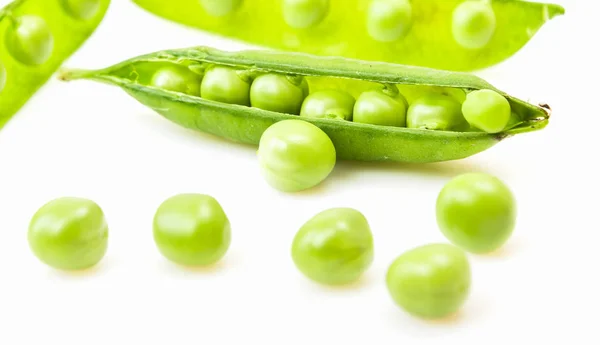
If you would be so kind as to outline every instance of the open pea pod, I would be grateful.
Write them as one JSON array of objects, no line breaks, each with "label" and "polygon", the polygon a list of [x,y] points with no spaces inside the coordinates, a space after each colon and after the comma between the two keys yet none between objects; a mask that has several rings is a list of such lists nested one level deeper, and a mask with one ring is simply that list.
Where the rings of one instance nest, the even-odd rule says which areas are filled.
[{"label": "open pea pod", "polygon": [[[276,122],[288,119],[299,119],[311,122],[323,130],[332,140],[339,158],[349,160],[410,162],[421,163],[461,159],[484,151],[512,135],[542,129],[547,125],[550,114],[549,107],[530,104],[498,90],[485,81],[471,74],[418,67],[337,57],[325,57],[300,53],[255,50],[228,52],[208,47],[197,47],[185,49],[166,50],[137,57],[103,69],[96,70],[64,69],[60,74],[61,80],[88,79],[120,87],[136,99],[171,121],[184,127],[208,133],[237,142],[257,145],[264,131]],[[219,67],[234,70],[239,79],[250,83],[261,75],[274,74],[307,81],[309,96],[319,91],[335,89],[346,92],[355,97],[370,91],[394,90],[402,93],[408,105],[424,95],[434,93],[453,97],[458,102],[464,101],[466,94],[475,90],[493,90],[505,97],[510,105],[512,118],[505,130],[492,134],[465,128],[461,131],[435,130],[369,124],[328,117],[307,117],[265,110],[250,106],[206,99],[209,94],[200,93],[193,76],[201,78],[204,87],[209,70]],[[191,81],[190,87],[160,87],[174,83],[156,82],[156,74],[168,68],[175,68],[179,71],[172,80]],[[224,81],[220,76],[209,83]]]},{"label": "open pea pod", "polygon": [[110,0],[17,0],[0,10],[0,34],[2,45],[0,49],[0,129],[24,105],[64,62],[69,57],[84,43],[95,30],[102,20],[110,4]]},{"label": "open pea pod", "polygon": [[282,50],[304,52],[319,55],[332,55],[367,60],[389,62],[458,71],[470,71],[487,67],[505,60],[521,49],[547,21],[565,12],[560,5],[513,0],[263,0],[133,0],[137,5],[154,14],[170,20],[222,36],[265,47]]}]

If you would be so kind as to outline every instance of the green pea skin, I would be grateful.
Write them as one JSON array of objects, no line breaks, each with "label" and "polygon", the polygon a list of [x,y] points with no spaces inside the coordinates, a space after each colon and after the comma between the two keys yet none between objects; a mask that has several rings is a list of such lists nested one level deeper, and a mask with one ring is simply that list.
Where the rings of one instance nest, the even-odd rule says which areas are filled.
[{"label": "green pea skin", "polygon": [[101,2],[100,0],[61,0],[66,12],[71,16],[76,19],[83,20],[87,20],[93,18],[98,12],[100,8]]},{"label": "green pea skin", "polygon": [[467,251],[478,254],[485,254],[496,250],[503,246],[512,235],[516,222],[517,215],[516,202],[511,190],[498,178],[485,173],[470,173],[457,176],[446,184],[440,192],[436,202],[436,215],[438,224],[441,231],[451,242]]},{"label": "green pea skin", "polygon": [[297,29],[306,29],[315,25],[322,21],[326,15],[329,9],[329,0],[283,0],[282,9],[285,22],[291,27]]},{"label": "green pea skin", "polygon": [[229,14],[236,10],[241,4],[243,0],[200,0],[201,5],[208,14],[213,16],[218,17],[224,16]]},{"label": "green pea skin", "polygon": [[496,29],[496,19],[495,14],[491,5],[484,1],[466,0],[454,9],[452,23],[452,31],[455,41],[464,48],[471,49],[479,49],[485,47],[491,39]]},{"label": "green pea skin", "polygon": [[304,78],[294,80],[293,78],[284,75],[274,74],[262,74],[253,81],[250,91],[250,98],[251,106],[258,108],[275,112],[298,115],[305,97],[308,92],[308,86]]},{"label": "green pea skin", "polygon": [[94,202],[88,199],[72,197],[62,197],[51,201],[39,208],[30,221],[28,232],[28,240],[30,248],[36,257],[48,266],[61,270],[82,270],[90,268],[98,264],[105,255],[108,245],[108,226],[102,209]]},{"label": "green pea skin", "polygon": [[452,96],[435,93],[429,93],[415,100],[409,107],[407,114],[407,127],[421,129],[451,131],[460,131],[469,129],[469,124],[462,115],[461,104]]},{"label": "green pea skin", "polygon": [[336,150],[330,138],[318,127],[304,120],[284,120],[271,125],[263,134],[259,142],[258,157],[262,173],[268,184],[274,188],[284,192],[296,192],[312,188],[324,181],[334,168],[336,161]]},{"label": "green pea skin", "polygon": [[357,98],[353,112],[353,122],[386,126],[406,127],[407,102],[400,93],[393,96],[388,94],[380,90],[365,91]]},{"label": "green pea skin", "polygon": [[470,264],[465,254],[460,248],[447,244],[427,244],[408,250],[395,259],[388,269],[386,277],[386,284],[389,293],[396,305],[411,315],[422,319],[438,319],[447,317],[458,312],[466,301],[469,295],[471,287],[471,271]]},{"label": "green pea skin", "polygon": [[350,94],[344,91],[332,89],[327,90],[322,90],[311,93],[305,99],[300,112],[300,116],[315,118],[322,118],[346,120],[351,121],[355,100]]},{"label": "green pea skin", "polygon": [[358,280],[370,266],[374,257],[374,251],[373,238],[369,223],[363,214],[353,208],[332,208],[319,213],[306,222],[295,235],[292,245],[292,259],[298,270],[305,276],[315,282],[326,285],[340,285],[349,284]]},{"label": "green pea skin", "polygon": [[0,94],[2,91],[6,83],[6,70],[3,64],[0,61]]},{"label": "green pea skin", "polygon": [[173,64],[173,65],[160,68],[154,74],[151,81],[151,85],[155,87],[170,91],[177,92],[199,97],[201,94],[201,90],[202,76],[195,73],[186,67]]},{"label": "green pea skin", "polygon": [[207,70],[203,79],[201,86],[201,97],[205,99],[211,100],[224,103],[243,105],[250,106],[250,82],[242,79],[238,70],[227,67],[216,66]]},{"label": "green pea skin", "polygon": [[411,28],[413,14],[410,0],[373,0],[369,7],[367,15],[367,30],[370,36],[378,41],[385,42],[389,42],[397,40],[405,36]]},{"label": "green pea skin", "polygon": [[506,98],[493,90],[479,90],[468,93],[462,106],[462,111],[465,118],[472,126],[488,133],[497,133],[503,131],[509,122],[511,115],[511,108],[510,104]]},{"label": "green pea skin", "polygon": [[183,266],[206,266],[214,264],[221,260],[227,252],[231,242],[231,227],[227,216],[218,201],[210,195],[191,193],[185,193],[172,196],[161,203],[154,215],[153,224],[153,232],[155,244],[162,255],[170,261]]},{"label": "green pea skin", "polygon": [[13,23],[7,29],[5,35],[5,42],[8,52],[18,61],[27,65],[40,65],[46,62],[52,54],[54,44],[54,40],[51,32],[47,24],[42,18],[32,15],[23,15],[23,16],[13,19]]}]

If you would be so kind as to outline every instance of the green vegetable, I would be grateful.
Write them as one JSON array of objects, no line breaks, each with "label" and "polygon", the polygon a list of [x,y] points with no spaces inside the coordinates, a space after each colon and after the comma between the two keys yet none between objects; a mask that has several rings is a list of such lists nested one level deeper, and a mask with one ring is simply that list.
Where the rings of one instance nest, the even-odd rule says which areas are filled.
[{"label": "green vegetable", "polygon": [[178,194],[167,199],[159,206],[154,216],[153,225],[154,240],[161,254],[172,262],[185,266],[202,266],[211,265],[222,259],[230,246],[231,238],[231,232],[230,223],[223,209],[216,199],[208,195],[200,194]]},{"label": "green vegetable", "polygon": [[[94,31],[103,18],[106,11],[110,4],[110,0],[85,1],[65,0],[16,0],[0,10],[0,40],[2,44],[0,51],[0,126],[1,129],[37,91],[63,63],[70,56],[83,44]],[[86,7],[86,3],[97,3],[92,15],[93,6]]]},{"label": "green vegetable", "polygon": [[462,114],[461,105],[454,97],[439,93],[428,93],[414,101],[409,107],[407,115],[407,126],[410,128],[417,128],[434,130],[455,131],[459,131],[468,129],[469,125]]},{"label": "green vegetable", "polygon": [[396,92],[396,95],[391,95],[379,90],[373,90],[362,93],[358,98],[354,106],[353,121],[359,123],[387,126],[406,127],[406,100]]},{"label": "green vegetable", "polygon": [[175,92],[183,93],[195,96],[200,96],[202,77],[187,68],[174,64],[169,65],[171,66],[166,66],[156,71],[152,78],[151,85],[158,88]]},{"label": "green vegetable", "polygon": [[515,199],[509,188],[498,178],[487,174],[479,173],[467,173],[459,176],[447,183],[439,193],[436,205],[437,222],[442,232],[450,241],[468,251],[481,254],[494,251],[502,247],[512,234],[516,223],[517,212]]},{"label": "green vegetable", "polygon": [[[157,16],[208,32],[254,45],[287,51],[302,52],[324,56],[339,56],[358,59],[429,67],[446,70],[469,71],[482,69],[494,65],[507,59],[523,48],[548,21],[565,13],[564,8],[559,5],[517,0],[299,0],[242,0],[242,8],[224,17],[205,10],[199,0],[133,0],[140,7]],[[230,1],[223,1],[223,7],[228,10]]]},{"label": "green vegetable", "polygon": [[355,102],[354,97],[347,92],[342,90],[329,89],[325,90],[322,90],[309,94],[307,98],[305,99],[301,109],[300,116],[314,118],[322,118],[346,120],[352,120],[353,109]]},{"label": "green vegetable", "polygon": [[296,192],[311,188],[323,182],[334,168],[336,161],[336,153],[333,144],[327,135],[316,126],[308,122],[299,120],[286,120],[275,123],[266,130],[260,140],[258,151],[258,158],[262,172],[267,182],[276,189],[286,192]]},{"label": "green vegetable", "polygon": [[250,91],[250,101],[252,106],[258,108],[275,112],[299,115],[305,95],[308,93],[308,87],[305,80],[302,78],[299,79],[277,74],[264,74],[256,78],[253,82]]},{"label": "green vegetable", "polygon": [[369,223],[362,213],[354,209],[348,208],[332,208],[319,213],[306,222],[299,230],[294,237],[291,250],[294,263],[300,272],[309,279],[322,284],[331,285],[340,285],[352,283],[359,279],[370,266],[374,257],[374,251],[373,238]]},{"label": "green vegetable", "polygon": [[226,16],[234,12],[241,4],[243,0],[199,0],[201,5],[208,15],[216,17]]},{"label": "green vegetable", "polygon": [[467,94],[466,99],[462,106],[462,111],[465,118],[471,125],[488,133],[497,133],[503,131],[506,127],[511,117],[511,106],[507,99],[495,91],[491,90],[477,90]]},{"label": "green vegetable", "polygon": [[[206,132],[237,142],[258,145],[265,130],[275,123],[284,120],[297,119],[309,122],[322,129],[332,141],[339,159],[370,161],[391,161],[421,163],[461,159],[484,151],[511,135],[543,129],[547,124],[550,114],[548,107],[533,105],[502,92],[475,75],[378,62],[273,51],[258,50],[227,52],[205,47],[163,51],[137,57],[100,70],[65,69],[61,74],[62,80],[89,79],[121,87],[137,100],[172,121],[184,127]],[[347,93],[355,98],[369,91],[391,92],[395,88],[410,102],[433,90],[444,90],[450,95],[458,97],[468,91],[487,89],[494,90],[507,99],[511,108],[523,121],[517,126],[497,133],[442,131],[373,125],[335,119],[292,115],[240,105],[249,103],[249,89],[253,79],[265,73],[284,75],[294,78],[304,77],[310,91],[304,105],[322,90],[335,90]],[[202,83],[201,97],[181,94],[149,86],[152,76],[167,64],[177,64],[199,73],[208,69]],[[389,100],[383,103],[388,109],[405,109],[401,103]],[[376,96],[368,99],[382,102]],[[219,75],[211,74],[216,69]]]},{"label": "green vegetable", "polygon": [[394,302],[406,312],[416,317],[427,319],[437,319],[446,317],[459,311],[469,296],[471,284],[471,271],[469,262],[464,252],[460,249],[454,246],[446,244],[428,244],[408,250],[395,259],[388,269],[386,277],[387,288]]},{"label": "green vegetable", "polygon": [[71,197],[62,197],[51,201],[42,206],[34,215],[29,223],[28,239],[31,250],[38,259],[50,267],[62,270],[81,270],[90,268],[98,264],[105,255],[108,245],[108,226],[102,209],[94,202],[87,199]]}]

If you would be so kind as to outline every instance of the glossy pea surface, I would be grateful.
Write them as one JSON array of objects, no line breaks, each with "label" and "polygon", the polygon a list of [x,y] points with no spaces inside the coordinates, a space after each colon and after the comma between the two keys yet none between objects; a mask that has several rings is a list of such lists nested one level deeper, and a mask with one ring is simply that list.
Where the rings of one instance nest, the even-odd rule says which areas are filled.
[{"label": "glossy pea surface", "polygon": [[305,29],[318,24],[327,15],[329,8],[329,0],[283,0],[282,6],[284,21],[291,27],[297,29]]},{"label": "glossy pea surface", "polygon": [[208,70],[205,75],[201,87],[201,97],[205,99],[211,100],[224,103],[243,105],[250,106],[250,82],[242,79],[237,70],[227,67],[218,66]]},{"label": "glossy pea surface", "polygon": [[292,258],[297,268],[304,276],[318,283],[329,285],[339,285],[351,283],[359,279],[370,266],[374,257],[373,236],[368,222],[363,214],[353,208],[332,208],[319,213],[306,222],[295,235],[292,245]]},{"label": "glossy pea surface", "polygon": [[187,94],[200,97],[200,93],[202,80],[203,77],[193,72],[189,69],[183,66],[172,64],[172,65],[163,67],[155,72],[152,78],[151,84],[152,86],[166,90]]},{"label": "glossy pea surface", "polygon": [[258,157],[262,173],[269,185],[283,192],[296,192],[312,188],[324,181],[334,168],[336,161],[336,151],[331,139],[318,127],[308,122],[301,120],[284,120],[271,125],[263,134],[259,142]]},{"label": "glossy pea surface", "polygon": [[440,192],[436,202],[436,214],[439,227],[442,232],[451,242],[467,251],[480,254],[492,252],[503,246],[512,235],[516,222],[517,212],[516,201],[511,191],[506,184],[496,177],[488,174],[478,173],[468,173],[456,177],[446,184]]},{"label": "glossy pea surface", "polygon": [[493,90],[477,90],[467,94],[467,96],[462,106],[462,111],[465,118],[472,126],[488,133],[497,133],[503,131],[511,118],[511,108],[510,104],[506,98]]},{"label": "glossy pea surface", "polygon": [[385,42],[390,42],[395,41],[405,36],[411,28],[413,16],[412,6],[410,0],[373,0],[369,7],[367,17],[367,31],[371,37],[378,41]]},{"label": "glossy pea surface", "polygon": [[0,61],[0,93],[1,93],[5,85],[6,81],[6,70],[3,64]]},{"label": "glossy pea surface", "polygon": [[175,195],[167,199],[160,205],[155,213],[153,223],[153,235],[157,247],[164,257],[177,264],[188,266],[204,266],[213,264],[221,260],[228,250],[231,242],[231,228],[229,220],[223,209],[217,200],[209,195],[193,193]]},{"label": "glossy pea surface", "polygon": [[108,226],[102,209],[94,202],[88,199],[72,197],[64,197],[50,201],[37,210],[30,222],[28,232],[28,240],[30,248],[37,258],[47,265],[60,270],[81,270],[89,268],[99,263],[106,253],[108,245]]},{"label": "glossy pea surface", "polygon": [[264,74],[259,76],[253,81],[250,91],[250,98],[251,106],[266,110],[282,113],[298,115],[303,104],[304,98],[308,91],[308,87],[304,79],[296,80],[288,76],[276,74]]},{"label": "glossy pea surface", "polygon": [[101,0],[61,0],[64,7],[67,13],[73,17],[77,19],[83,20],[87,20],[95,16],[99,12],[101,4]]},{"label": "glossy pea surface", "polygon": [[407,114],[407,128],[413,128],[435,130],[439,130],[456,131],[468,129],[469,125],[462,114],[461,105],[453,96],[436,93],[429,93],[415,100],[409,107]]},{"label": "glossy pea surface", "polygon": [[487,1],[471,0],[467,0],[456,7],[453,13],[452,20],[452,34],[457,43],[463,47],[469,49],[479,49],[485,47],[491,39],[496,29],[496,17],[493,8]]},{"label": "glossy pea surface", "polygon": [[400,94],[394,95],[390,95],[378,90],[374,90],[364,92],[358,97],[354,106],[353,115],[353,121],[359,123],[386,126],[406,127],[406,116],[407,108],[405,99]]},{"label": "glossy pea surface", "polygon": [[243,0],[199,0],[201,5],[208,14],[214,16],[219,17],[227,15],[233,12],[241,5]]},{"label": "glossy pea surface", "polygon": [[396,305],[411,315],[419,318],[430,319],[437,319],[446,317],[458,312],[467,300],[471,287],[471,271],[470,264],[465,254],[460,248],[447,244],[428,244],[411,249],[398,256],[389,267],[386,276],[386,282],[388,291]]},{"label": "glossy pea surface", "polygon": [[308,95],[304,101],[301,109],[300,116],[315,118],[324,118],[346,120],[351,120],[353,115],[353,110],[355,102],[354,97],[345,91],[333,89],[327,89],[314,92]]},{"label": "glossy pea surface", "polygon": [[13,25],[7,28],[5,35],[5,42],[7,50],[12,54],[15,59],[24,64],[29,65],[38,65],[42,64],[48,60],[52,54],[54,43],[54,39],[51,31],[44,19],[38,16],[32,15],[24,15],[15,19]]}]

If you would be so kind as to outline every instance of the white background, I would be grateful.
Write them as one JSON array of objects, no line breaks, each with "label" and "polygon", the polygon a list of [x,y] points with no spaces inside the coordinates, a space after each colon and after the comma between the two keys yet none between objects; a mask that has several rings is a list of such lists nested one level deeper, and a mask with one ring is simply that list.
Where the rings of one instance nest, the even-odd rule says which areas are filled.
[{"label": "white background", "polygon": [[[455,162],[417,166],[339,162],[326,184],[309,192],[286,196],[268,187],[260,175],[254,149],[179,128],[141,105],[117,88],[89,82],[62,83],[53,78],[0,133],[0,344],[246,344],[252,340],[264,344],[504,344],[516,341],[539,345],[555,339],[562,344],[600,344],[598,329],[600,255],[598,140],[600,121],[598,78],[598,4],[592,0],[562,1],[568,14],[549,23],[526,48],[505,63],[478,73],[500,88],[525,98],[547,102],[554,108],[551,124],[543,131],[515,137],[475,157]],[[519,204],[518,228],[505,248],[494,256],[472,257],[473,285],[471,296],[457,319],[427,323],[411,318],[392,304],[383,281],[388,264],[400,253],[415,246],[445,240],[437,228],[434,215],[435,199],[442,185],[455,175],[480,170],[497,175],[512,187]],[[369,218],[375,238],[376,258],[361,284],[340,290],[317,286],[300,275],[290,259],[289,248],[295,231],[318,211],[337,206],[356,207]],[[28,222],[37,208],[51,199],[65,195],[88,197],[102,205],[110,225],[109,251],[99,267],[85,274],[69,275],[45,267],[30,252],[26,238]],[[183,270],[166,262],[157,252],[150,233],[153,212],[164,199],[179,192],[209,193],[220,201],[232,221],[233,241],[227,256],[215,269],[196,271]],[[66,63],[67,67],[100,68],[141,53],[203,44],[229,50],[247,47],[158,19],[124,0],[116,0],[94,37]]]}]

